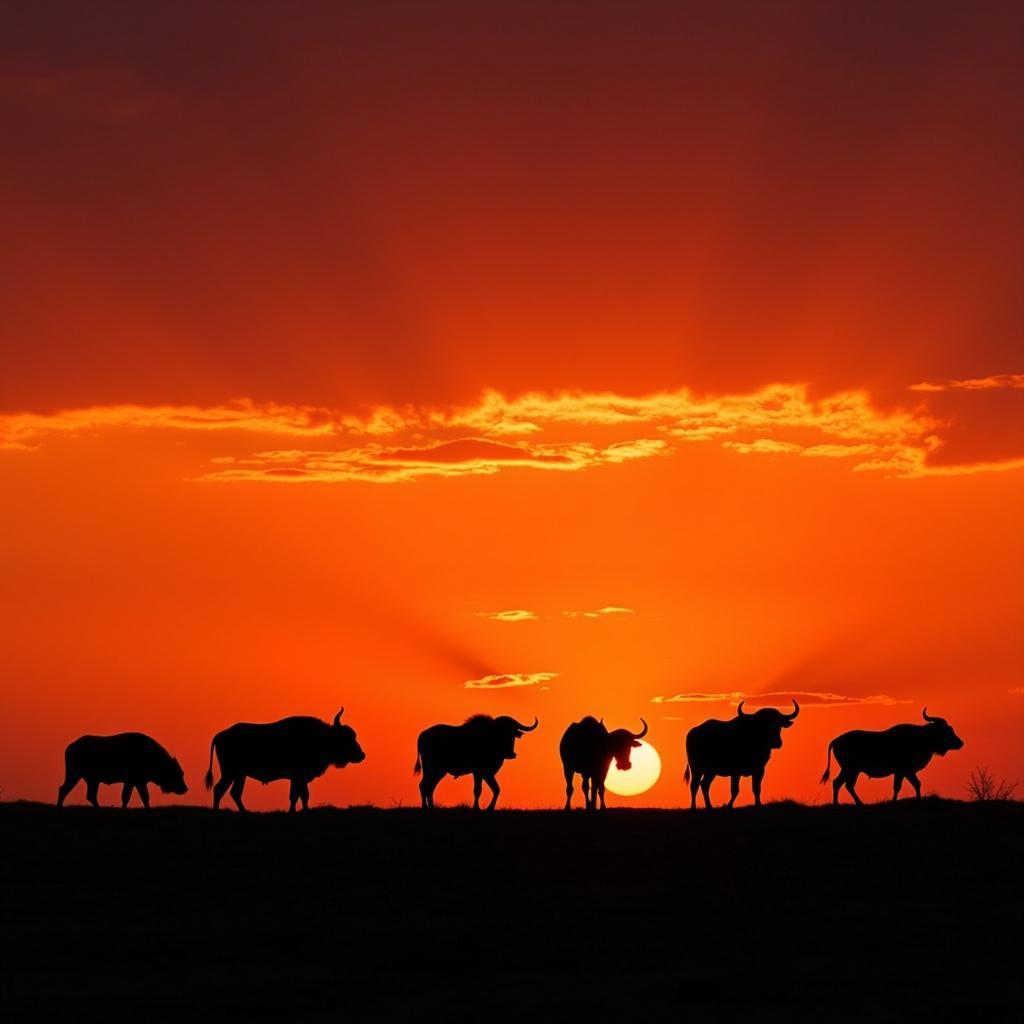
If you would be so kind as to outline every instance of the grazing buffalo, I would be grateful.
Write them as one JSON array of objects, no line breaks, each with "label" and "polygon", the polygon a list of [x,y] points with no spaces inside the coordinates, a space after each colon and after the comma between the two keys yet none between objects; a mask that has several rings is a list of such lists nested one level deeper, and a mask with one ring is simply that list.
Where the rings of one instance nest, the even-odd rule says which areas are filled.
[{"label": "grazing buffalo", "polygon": [[894,776],[893,800],[897,800],[904,780],[909,780],[919,799],[921,795],[921,785],[917,773],[927,766],[934,754],[943,756],[949,751],[961,749],[964,744],[944,718],[928,715],[926,707],[922,714],[927,725],[900,724],[883,731],[853,730],[840,735],[829,743],[825,773],[819,782],[824,783],[829,780],[833,752],[840,770],[833,782],[833,804],[838,803],[840,790],[844,785],[857,805],[863,803],[855,791],[855,784],[862,773],[873,779]]},{"label": "grazing buffalo", "polygon": [[128,805],[133,789],[137,790],[143,806],[149,807],[149,783],[154,783],[165,793],[184,795],[187,790],[181,765],[157,741],[143,734],[131,732],[107,736],[83,736],[69,744],[65,751],[65,778],[58,791],[57,806],[62,806],[68,794],[84,777],[87,788],[87,799],[94,807],[98,807],[98,784],[122,783],[122,808]]},{"label": "grazing buffalo", "polygon": [[[323,775],[330,766],[340,767],[364,761],[365,755],[358,743],[354,729],[340,723],[342,708],[330,724],[309,716],[296,716],[265,724],[238,723],[218,733],[211,742],[209,768],[205,778],[206,789],[213,788],[213,806],[216,811],[227,789],[240,812],[245,810],[242,799],[246,778],[253,778],[263,783],[285,779],[291,782],[289,811],[294,812],[300,800],[304,810],[308,809],[309,782]],[[217,755],[221,776],[214,787],[212,766],[214,750]]]},{"label": "grazing buffalo", "polygon": [[731,794],[728,806],[733,806],[738,794],[741,777],[751,776],[755,805],[761,805],[761,786],[766,766],[772,751],[782,747],[781,729],[790,727],[799,713],[799,705],[793,699],[793,712],[786,714],[771,708],[763,708],[751,714],[744,713],[742,700],[738,706],[736,718],[729,721],[709,720],[691,729],[686,737],[687,766],[684,778],[690,784],[691,808],[696,808],[698,786],[703,794],[705,806],[711,808],[709,792],[712,780],[717,776],[728,776],[731,780]]},{"label": "grazing buffalo", "polygon": [[438,783],[446,775],[457,777],[473,774],[474,809],[479,809],[482,782],[486,782],[492,793],[487,809],[494,809],[500,790],[495,776],[505,760],[516,759],[515,742],[524,734],[537,728],[539,721],[527,726],[508,716],[493,717],[481,714],[473,716],[460,726],[438,724],[421,732],[417,741],[417,759],[413,772],[423,774],[419,786],[423,808],[434,807],[433,793]]},{"label": "grazing buffalo", "polygon": [[639,740],[647,734],[647,723],[641,718],[643,729],[637,734],[621,728],[610,733],[603,723],[588,715],[580,720],[568,726],[561,740],[559,749],[566,783],[565,811],[571,808],[574,774],[580,774],[586,809],[594,809],[599,799],[601,809],[605,809],[605,782],[613,758],[620,770],[629,770],[631,766],[631,750],[640,746]]}]

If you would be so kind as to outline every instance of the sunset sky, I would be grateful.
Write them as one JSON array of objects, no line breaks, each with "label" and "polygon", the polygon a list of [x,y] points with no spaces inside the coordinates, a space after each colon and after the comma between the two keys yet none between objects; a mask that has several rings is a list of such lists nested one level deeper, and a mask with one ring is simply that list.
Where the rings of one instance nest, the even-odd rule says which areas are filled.
[{"label": "sunset sky", "polygon": [[[425,726],[482,712],[542,720],[501,774],[502,806],[559,806],[565,796],[556,747],[565,725],[589,712],[635,731],[644,716],[665,770],[648,794],[609,805],[683,805],[684,733],[704,718],[733,716],[737,700],[805,708],[769,765],[764,795],[822,801],[826,742],[844,730],[945,715],[967,744],[923,773],[925,791],[958,796],[972,766],[989,765],[996,777],[1024,778],[1024,10],[1019,3],[377,3],[26,4],[5,9],[0,37],[0,488],[0,783],[4,798],[54,799],[66,743],[80,734],[145,730],[180,757],[197,803],[212,734],[231,723],[346,710],[368,760],[313,783],[313,802],[416,805],[415,736]],[[251,807],[282,807],[288,786],[248,784]],[[467,779],[441,784],[439,804],[469,799]],[[863,784],[865,798],[886,796],[890,783]]]}]

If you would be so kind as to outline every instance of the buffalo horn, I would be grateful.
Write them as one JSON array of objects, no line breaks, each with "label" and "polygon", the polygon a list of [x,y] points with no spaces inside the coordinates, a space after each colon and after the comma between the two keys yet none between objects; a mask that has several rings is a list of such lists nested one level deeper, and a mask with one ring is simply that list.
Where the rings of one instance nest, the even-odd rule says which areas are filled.
[{"label": "buffalo horn", "polygon": [[646,735],[648,730],[648,726],[645,720],[641,718],[643,729],[638,733],[632,734],[633,738],[637,740],[641,739]]},{"label": "buffalo horn", "polygon": [[523,732],[529,732],[535,730],[539,724],[539,719],[538,720],[535,715],[535,722],[529,726],[524,725],[513,719],[518,729]]},{"label": "buffalo horn", "polygon": [[335,714],[333,721],[333,726],[340,726],[340,719],[344,710],[344,706]]}]

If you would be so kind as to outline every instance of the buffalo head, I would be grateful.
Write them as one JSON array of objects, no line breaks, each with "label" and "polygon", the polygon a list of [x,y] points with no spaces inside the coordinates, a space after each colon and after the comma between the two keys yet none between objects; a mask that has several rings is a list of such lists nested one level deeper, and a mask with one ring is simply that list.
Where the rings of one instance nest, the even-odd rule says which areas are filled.
[{"label": "buffalo head", "polygon": [[945,719],[937,716],[928,716],[927,708],[923,708],[923,718],[928,723],[926,730],[932,744],[933,751],[942,757],[948,752],[961,749],[964,743]]},{"label": "buffalo head", "polygon": [[751,714],[745,713],[743,709],[745,701],[741,701],[737,709],[738,718],[746,723],[762,737],[771,750],[780,749],[782,745],[781,730],[790,727],[799,713],[799,704],[793,699],[793,712],[787,714],[772,708],[762,708]]},{"label": "buffalo head", "polygon": [[499,716],[493,720],[494,735],[499,748],[498,752],[502,758],[507,760],[516,758],[515,747],[515,741],[525,733],[535,730],[540,722],[535,715],[535,722],[528,726],[521,723],[509,716]]},{"label": "buffalo head", "polygon": [[159,777],[154,780],[161,790],[165,793],[179,795],[184,795],[188,790],[181,765],[174,757],[161,764]]},{"label": "buffalo head", "polygon": [[619,770],[623,771],[631,769],[631,750],[640,746],[640,740],[647,734],[648,728],[646,721],[641,718],[642,730],[636,734],[624,729],[618,729],[608,734],[609,748]]},{"label": "buffalo head", "polygon": [[327,752],[332,764],[336,767],[343,767],[349,764],[358,764],[365,760],[365,754],[357,741],[355,730],[346,725],[342,725],[340,719],[345,708],[341,708],[334,717],[332,724],[329,730],[327,744]]}]

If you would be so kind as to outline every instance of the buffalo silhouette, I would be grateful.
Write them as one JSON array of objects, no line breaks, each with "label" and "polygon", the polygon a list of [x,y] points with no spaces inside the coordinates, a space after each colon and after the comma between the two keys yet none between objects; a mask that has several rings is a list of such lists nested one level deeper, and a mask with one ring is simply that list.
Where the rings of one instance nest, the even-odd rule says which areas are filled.
[{"label": "buffalo silhouette", "polygon": [[164,793],[183,795],[188,791],[181,765],[157,741],[142,733],[129,732],[106,736],[84,735],[68,745],[65,751],[65,778],[58,791],[57,806],[62,806],[66,798],[80,780],[85,779],[87,801],[98,808],[98,788],[100,784],[123,784],[121,802],[127,808],[133,790],[137,791],[144,807],[149,807],[148,783],[155,783]]},{"label": "buffalo silhouette", "polygon": [[686,739],[687,766],[684,777],[690,787],[692,809],[696,807],[698,786],[703,794],[705,806],[710,808],[710,785],[715,776],[728,776],[731,780],[731,795],[727,806],[732,807],[738,795],[741,776],[751,776],[755,805],[761,805],[761,786],[766,766],[772,751],[782,747],[781,730],[791,726],[799,713],[799,705],[793,699],[793,710],[789,715],[772,708],[763,708],[751,714],[744,713],[744,700],[738,705],[736,718],[726,721],[711,719],[691,729]]},{"label": "buffalo silhouette", "polygon": [[944,756],[947,752],[961,749],[964,743],[944,718],[929,715],[924,707],[923,714],[926,725],[900,724],[881,731],[853,730],[840,735],[829,743],[825,771],[820,780],[822,784],[829,780],[833,752],[840,770],[833,782],[833,803],[838,805],[840,790],[844,785],[857,805],[863,803],[854,789],[861,773],[873,779],[894,776],[893,801],[897,800],[904,780],[910,781],[917,798],[921,797],[921,786],[917,773],[927,766],[934,754]]},{"label": "buffalo silhouette", "polygon": [[591,715],[586,717],[569,725],[562,737],[559,748],[566,785],[566,797],[565,810],[571,810],[574,774],[580,774],[586,809],[594,809],[599,801],[601,809],[605,809],[605,783],[613,758],[620,770],[630,770],[632,749],[640,746],[639,740],[648,733],[647,723],[641,718],[642,730],[635,734],[626,729],[609,730]]},{"label": "buffalo silhouette", "polygon": [[459,776],[473,774],[474,809],[479,809],[482,782],[486,782],[492,793],[487,809],[494,809],[500,790],[495,776],[504,761],[516,758],[515,741],[524,734],[537,728],[539,720],[527,727],[509,716],[494,717],[480,714],[468,718],[462,725],[437,724],[419,733],[414,773],[423,773],[419,784],[422,808],[434,807],[433,793],[440,780],[446,775]]},{"label": "buffalo silhouette", "polygon": [[[294,812],[299,801],[308,810],[309,782],[323,775],[330,766],[340,767],[361,762],[366,758],[352,728],[340,723],[343,707],[329,724],[313,717],[295,716],[267,724],[238,723],[216,734],[211,742],[209,767],[205,779],[206,789],[213,789],[213,806],[216,811],[228,789],[239,811],[245,811],[242,797],[246,779],[251,777],[263,783],[285,779],[291,782],[289,811]],[[214,787],[212,771],[214,751],[217,755],[221,776]]]}]

